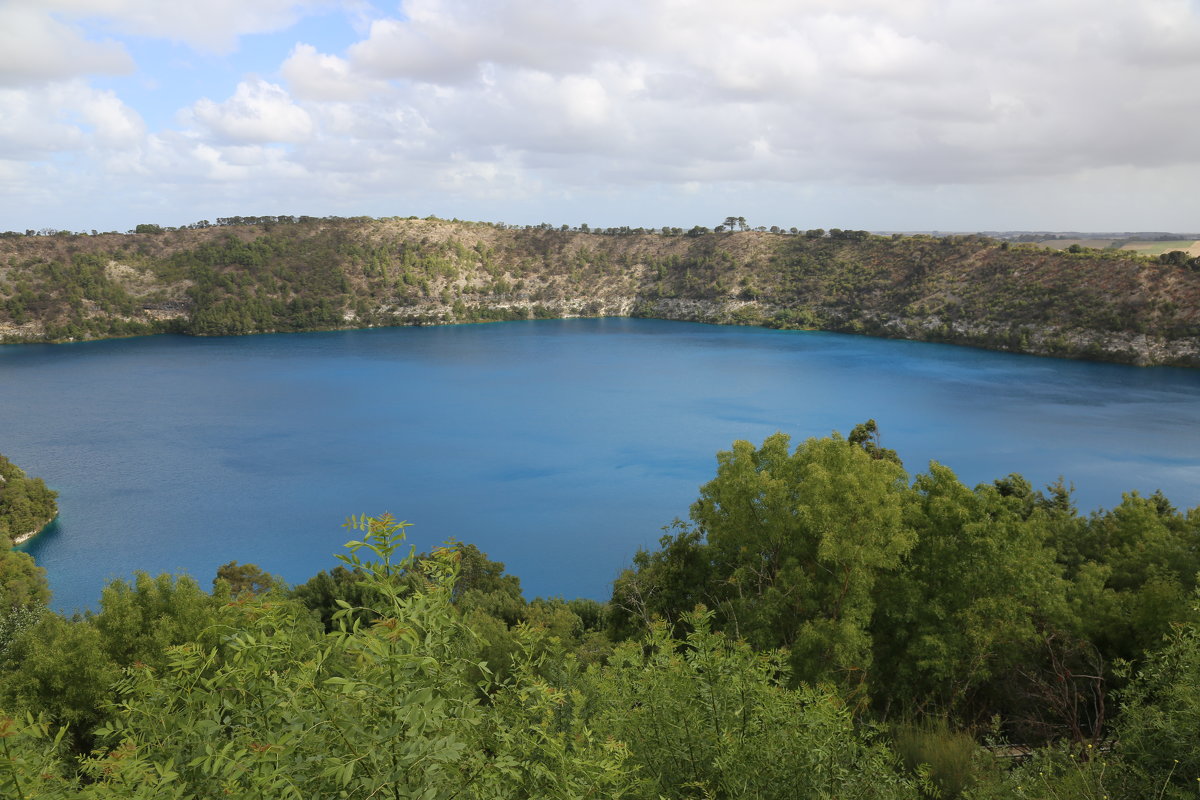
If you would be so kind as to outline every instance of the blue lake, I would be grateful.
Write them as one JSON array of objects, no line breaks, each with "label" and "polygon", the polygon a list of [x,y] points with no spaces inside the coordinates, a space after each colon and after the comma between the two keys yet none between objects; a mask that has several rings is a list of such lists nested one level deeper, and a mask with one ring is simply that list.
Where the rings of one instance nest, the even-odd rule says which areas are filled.
[{"label": "blue lake", "polygon": [[295,583],[336,564],[332,557],[351,536],[339,526],[348,514],[389,512],[414,523],[410,539],[422,550],[450,538],[475,543],[521,578],[527,595],[607,597],[612,580],[639,546],[652,546],[673,517],[686,517],[699,485],[715,473],[715,453],[741,438],[755,442],[782,430],[798,441],[876,418],[884,445],[898,450],[912,475],[938,459],[971,485],[1018,471],[1039,487],[1061,476],[1077,486],[1076,501],[1083,511],[1116,505],[1125,491],[1163,491],[1181,509],[1200,505],[1200,371],[1140,368],[1009,355],[963,348],[831,334],[622,319],[589,319],[205,339],[166,336],[68,345],[0,346],[0,452],[60,492],[60,521],[26,547],[47,570],[58,610],[94,607],[105,581],[135,572],[187,571],[207,587],[220,563],[252,562]]}]

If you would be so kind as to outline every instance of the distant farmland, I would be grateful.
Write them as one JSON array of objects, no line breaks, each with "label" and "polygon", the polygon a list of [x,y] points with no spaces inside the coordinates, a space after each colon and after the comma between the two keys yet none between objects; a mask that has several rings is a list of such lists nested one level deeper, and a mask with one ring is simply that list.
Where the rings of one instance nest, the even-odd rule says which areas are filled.
[{"label": "distant farmland", "polygon": [[1192,256],[1200,256],[1200,241],[1190,240],[1175,240],[1171,241],[1139,241],[1126,243],[1120,249],[1139,253],[1145,255],[1156,256],[1170,251],[1179,250],[1187,252]]},{"label": "distant farmland", "polygon": [[[1053,239],[1039,242],[1040,246],[1058,250],[1064,250],[1074,245],[1091,248],[1100,249],[1115,248],[1127,240],[1121,239],[1111,239],[1085,238],[1083,239]],[[1151,242],[1145,244],[1156,244]]]},{"label": "distant farmland", "polygon": [[1082,238],[1080,239],[1052,239],[1039,242],[1041,246],[1058,250],[1064,250],[1074,245],[1098,249],[1116,249],[1148,256],[1156,256],[1175,250],[1185,251],[1192,257],[1200,256],[1200,240],[1171,240],[1149,241],[1108,238]]}]

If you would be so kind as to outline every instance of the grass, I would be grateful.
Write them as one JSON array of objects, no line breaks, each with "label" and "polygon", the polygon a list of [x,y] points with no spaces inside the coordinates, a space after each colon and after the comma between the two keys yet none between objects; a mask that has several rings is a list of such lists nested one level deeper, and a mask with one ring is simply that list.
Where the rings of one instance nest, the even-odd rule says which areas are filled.
[{"label": "grass", "polygon": [[976,781],[974,762],[980,748],[969,733],[952,730],[944,719],[928,719],[897,725],[892,734],[894,749],[907,769],[915,775],[922,765],[927,765],[927,774],[937,797],[946,800],[960,797]]}]

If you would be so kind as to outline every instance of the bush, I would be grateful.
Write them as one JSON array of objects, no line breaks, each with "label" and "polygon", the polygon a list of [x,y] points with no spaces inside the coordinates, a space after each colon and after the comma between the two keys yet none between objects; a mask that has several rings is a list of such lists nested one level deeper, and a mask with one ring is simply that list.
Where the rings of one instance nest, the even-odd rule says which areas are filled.
[{"label": "bush", "polygon": [[919,722],[904,723],[895,727],[892,734],[893,745],[902,763],[914,776],[925,772],[936,791],[932,796],[946,800],[958,798],[976,782],[975,762],[980,749],[972,736],[966,732],[952,730],[945,719],[926,719]]}]

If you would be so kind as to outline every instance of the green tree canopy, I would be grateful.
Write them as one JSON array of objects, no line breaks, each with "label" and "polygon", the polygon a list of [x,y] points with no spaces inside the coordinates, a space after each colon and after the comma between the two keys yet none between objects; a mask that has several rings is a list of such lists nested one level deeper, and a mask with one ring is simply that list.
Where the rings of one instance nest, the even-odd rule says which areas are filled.
[{"label": "green tree canopy", "polygon": [[[876,621],[877,685],[882,698],[971,717],[972,709],[966,708],[988,680],[1035,660],[1043,631],[1068,625],[1067,588],[1053,550],[1047,546],[1049,531],[1045,511],[1028,517],[1021,497],[1006,496],[994,485],[982,485],[972,492],[958,480],[950,469],[934,462],[927,474],[917,476],[904,516],[917,541],[901,569],[884,577],[878,584],[878,617]],[[986,719],[990,709],[976,709]]]},{"label": "green tree canopy", "polygon": [[0,539],[6,539],[10,542],[18,537],[37,532],[57,516],[56,492],[48,489],[41,478],[28,478],[22,470],[0,454]]}]

